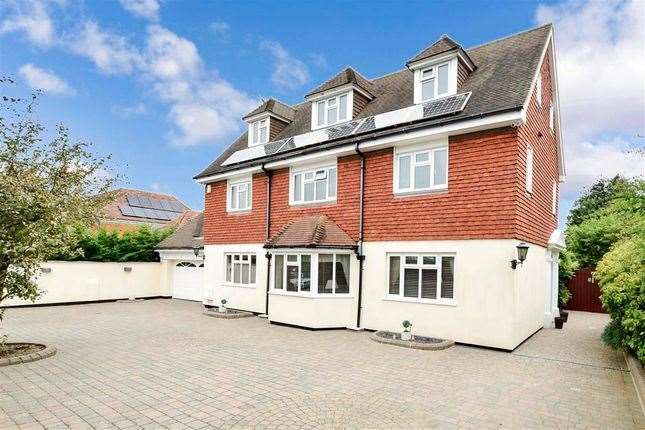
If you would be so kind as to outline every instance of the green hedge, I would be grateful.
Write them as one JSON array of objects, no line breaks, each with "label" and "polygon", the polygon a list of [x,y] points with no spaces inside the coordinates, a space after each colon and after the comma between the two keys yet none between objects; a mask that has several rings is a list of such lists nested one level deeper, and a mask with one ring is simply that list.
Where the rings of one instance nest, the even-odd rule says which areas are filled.
[{"label": "green hedge", "polygon": [[158,261],[158,256],[154,251],[157,244],[170,235],[174,230],[170,228],[153,229],[147,226],[142,226],[135,230],[122,233],[101,228],[94,230],[81,229],[76,231],[77,252],[52,256],[51,259],[66,261],[126,262],[143,262]]}]

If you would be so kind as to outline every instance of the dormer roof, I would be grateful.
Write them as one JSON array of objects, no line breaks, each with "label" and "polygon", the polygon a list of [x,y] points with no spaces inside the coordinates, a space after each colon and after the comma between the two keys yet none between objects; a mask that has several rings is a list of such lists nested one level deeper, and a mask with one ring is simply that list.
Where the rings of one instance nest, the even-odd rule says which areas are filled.
[{"label": "dormer roof", "polygon": [[275,99],[271,98],[266,100],[259,106],[244,116],[242,119],[245,120],[252,118],[260,114],[267,112],[276,116],[284,119],[290,122],[294,120],[295,114],[295,109],[290,106],[283,103]]},{"label": "dormer roof", "polygon": [[424,49],[406,62],[406,66],[409,67],[415,64],[443,54],[450,52],[457,52],[462,55],[465,61],[473,71],[475,67],[475,64],[467,53],[459,44],[447,35],[443,35],[434,43]]},{"label": "dormer roof", "polygon": [[349,84],[354,85],[362,90],[371,97],[373,97],[373,83],[361,75],[351,67],[347,67],[336,75],[306,95],[305,99],[309,98],[317,94]]}]

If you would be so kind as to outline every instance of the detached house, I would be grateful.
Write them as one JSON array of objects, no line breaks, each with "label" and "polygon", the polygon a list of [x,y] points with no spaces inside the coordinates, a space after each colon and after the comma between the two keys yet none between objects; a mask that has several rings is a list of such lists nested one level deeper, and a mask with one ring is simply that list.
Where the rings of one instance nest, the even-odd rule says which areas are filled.
[{"label": "detached house", "polygon": [[244,117],[249,129],[195,178],[206,189],[203,234],[205,262],[204,303],[214,305],[226,298],[229,307],[266,314],[270,321],[312,328],[356,328],[401,331],[401,320],[411,320],[414,333],[511,350],[541,327],[550,325],[557,314],[557,256],[563,244],[557,230],[558,188],[565,175],[560,127],[552,25],[547,25],[466,50],[447,35],[405,61],[403,69],[372,80],[349,67],[305,95],[303,103],[291,106],[270,98]]}]

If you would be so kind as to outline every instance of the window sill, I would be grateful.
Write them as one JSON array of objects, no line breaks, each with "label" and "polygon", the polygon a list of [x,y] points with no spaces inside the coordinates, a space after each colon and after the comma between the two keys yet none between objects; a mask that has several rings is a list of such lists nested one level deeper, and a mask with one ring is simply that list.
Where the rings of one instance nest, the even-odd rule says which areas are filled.
[{"label": "window sill", "polygon": [[309,293],[295,292],[277,291],[273,290],[268,294],[272,295],[293,297],[297,297],[311,299],[353,299],[355,295],[349,294],[325,294]]},{"label": "window sill", "polygon": [[241,210],[228,210],[227,208],[227,214],[232,215],[247,215],[252,213],[252,211],[251,209]]},{"label": "window sill", "polygon": [[289,206],[292,206],[300,208],[303,207],[317,207],[332,206],[336,204],[338,200],[335,199],[331,200],[327,200],[311,202],[289,202]]},{"label": "window sill", "polygon": [[435,195],[448,194],[448,187],[445,188],[433,189],[429,190],[415,191],[396,191],[393,193],[396,198],[414,197],[421,196]]},{"label": "window sill", "polygon": [[220,285],[226,287],[241,288],[250,289],[254,289],[256,288],[256,284],[238,284],[226,282],[225,282]]},{"label": "window sill", "polygon": [[399,297],[394,297],[386,296],[381,300],[386,301],[399,302],[417,304],[428,305],[432,305],[447,306],[456,307],[457,303],[453,300],[442,300],[418,299]]}]

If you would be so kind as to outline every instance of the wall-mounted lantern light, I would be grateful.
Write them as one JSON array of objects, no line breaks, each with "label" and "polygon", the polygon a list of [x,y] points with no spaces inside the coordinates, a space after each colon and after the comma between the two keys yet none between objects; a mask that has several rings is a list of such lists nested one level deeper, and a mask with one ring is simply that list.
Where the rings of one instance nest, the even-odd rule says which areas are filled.
[{"label": "wall-mounted lantern light", "polygon": [[41,273],[42,273],[46,274],[51,273],[52,269],[49,267],[42,267],[41,269]]},{"label": "wall-mounted lantern light", "polygon": [[124,272],[132,272],[132,267],[128,266],[124,267]]},{"label": "wall-mounted lantern light", "polygon": [[522,264],[526,259],[529,247],[526,243],[521,243],[517,245],[517,259],[515,259],[511,260],[511,268],[515,270],[518,264],[522,265]]}]

